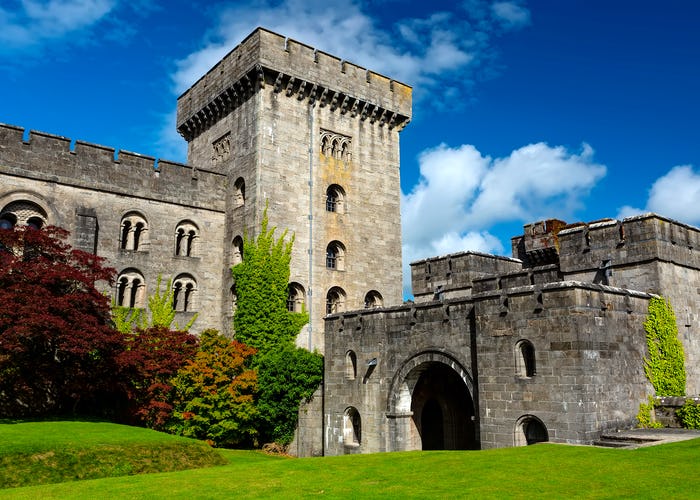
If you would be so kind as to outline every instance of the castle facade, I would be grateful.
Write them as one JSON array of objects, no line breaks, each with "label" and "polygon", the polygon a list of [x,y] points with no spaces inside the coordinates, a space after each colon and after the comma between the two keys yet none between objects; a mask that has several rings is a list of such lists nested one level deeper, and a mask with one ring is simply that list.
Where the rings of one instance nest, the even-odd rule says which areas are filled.
[{"label": "castle facade", "polygon": [[0,219],[5,226],[28,223],[58,225],[71,231],[73,246],[102,255],[119,271],[113,297],[120,306],[144,307],[160,276],[172,279],[179,324],[186,324],[195,312],[200,312],[192,331],[214,328],[230,333],[236,296],[230,268],[243,259],[243,238],[257,234],[266,203],[270,225],[294,234],[288,309],[309,311],[310,321],[298,339],[299,346],[324,351],[323,317],[331,312],[401,303],[401,259],[399,159],[399,133],[411,116],[411,89],[405,85],[259,27],[178,99],[177,129],[188,142],[188,163],[180,164],[34,131],[0,124]]},{"label": "castle facade", "polygon": [[144,307],[160,276],[172,282],[178,324],[185,324],[199,311],[193,332],[212,327],[230,334],[236,296],[230,268],[243,260],[243,237],[256,235],[266,205],[271,225],[295,233],[287,308],[308,311],[311,319],[296,343],[325,353],[324,385],[302,410],[294,453],[302,456],[422,449],[474,449],[521,445],[544,441],[590,444],[606,431],[632,426],[640,404],[653,391],[642,370],[646,347],[643,325],[650,297],[661,294],[673,304],[686,356],[689,395],[700,392],[698,316],[700,309],[700,230],[654,214],[578,225],[552,220],[526,225],[524,234],[513,239],[513,258],[466,252],[414,262],[411,267],[415,302],[402,303],[399,160],[399,133],[412,117],[410,87],[259,27],[178,99],[177,129],[188,142],[188,162],[181,164],[8,125],[0,125],[0,227],[52,224],[70,230],[72,246],[105,257],[119,275],[111,294],[119,306]]}]

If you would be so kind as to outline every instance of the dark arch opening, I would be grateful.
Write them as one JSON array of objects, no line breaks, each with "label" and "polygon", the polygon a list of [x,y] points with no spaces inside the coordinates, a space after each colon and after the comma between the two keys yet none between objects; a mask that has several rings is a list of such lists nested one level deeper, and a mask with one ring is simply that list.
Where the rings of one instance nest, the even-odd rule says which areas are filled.
[{"label": "dark arch opening", "polygon": [[531,445],[537,443],[549,441],[548,432],[544,424],[538,419],[534,417],[525,417],[521,423],[522,431],[527,445]]},{"label": "dark arch opening", "polygon": [[436,399],[431,399],[426,402],[423,408],[421,416],[422,428],[423,432],[422,437],[422,450],[440,450],[444,449],[444,427],[443,414],[439,404]]},{"label": "dark arch opening", "polygon": [[420,371],[411,399],[411,408],[415,425],[421,440],[423,450],[436,449],[453,450],[478,449],[479,445],[476,434],[474,404],[468,388],[458,373],[448,366],[439,362],[429,362],[415,368]]}]

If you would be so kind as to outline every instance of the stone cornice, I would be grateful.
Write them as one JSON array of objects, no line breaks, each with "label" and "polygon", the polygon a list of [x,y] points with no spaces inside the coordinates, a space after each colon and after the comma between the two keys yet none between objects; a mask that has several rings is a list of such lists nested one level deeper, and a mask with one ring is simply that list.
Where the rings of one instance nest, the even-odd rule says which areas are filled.
[{"label": "stone cornice", "polygon": [[188,141],[192,140],[219,120],[238,107],[258,91],[269,86],[273,91],[301,101],[306,100],[310,106],[326,107],[331,111],[349,115],[360,120],[401,131],[410,121],[410,117],[398,113],[378,105],[342,92],[269,68],[256,64],[239,79],[233,83],[206,104],[201,109],[178,124],[177,131]]}]

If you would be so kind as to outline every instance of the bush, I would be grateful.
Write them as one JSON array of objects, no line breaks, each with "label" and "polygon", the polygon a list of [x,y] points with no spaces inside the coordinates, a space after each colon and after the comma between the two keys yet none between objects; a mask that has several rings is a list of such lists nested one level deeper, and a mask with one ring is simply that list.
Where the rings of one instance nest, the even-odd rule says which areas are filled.
[{"label": "bush", "polygon": [[322,382],[323,374],[323,358],[320,354],[311,352],[291,345],[287,345],[259,356],[256,360],[259,381],[258,406],[261,415],[260,430],[260,442],[275,442],[286,445],[292,441],[297,424],[300,403],[309,400]]},{"label": "bush", "polygon": [[173,409],[172,400],[173,396],[171,380],[186,363],[196,355],[198,341],[196,336],[181,331],[174,331],[164,327],[152,327],[141,330],[140,329],[127,336],[127,350],[121,355],[121,361],[125,375],[125,383],[128,401],[126,418],[128,422],[144,425],[153,429],[162,430],[169,419]]},{"label": "bush", "polygon": [[700,429],[700,404],[699,404],[692,400],[686,400],[685,404],[676,412],[682,423],[683,427],[690,429]]},{"label": "bush", "polygon": [[174,411],[167,431],[180,435],[205,440],[218,446],[231,446],[251,444],[256,435],[256,419],[258,415],[253,399],[253,394],[257,387],[257,377],[255,371],[246,367],[246,361],[254,354],[255,350],[239,342],[228,339],[214,330],[207,330],[201,333],[199,350],[193,359],[186,364],[172,381],[174,389]]}]

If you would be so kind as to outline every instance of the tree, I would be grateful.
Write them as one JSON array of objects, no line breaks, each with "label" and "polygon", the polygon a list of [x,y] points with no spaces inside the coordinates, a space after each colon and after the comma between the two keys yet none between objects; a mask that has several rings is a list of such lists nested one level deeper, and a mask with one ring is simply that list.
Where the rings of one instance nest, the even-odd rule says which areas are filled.
[{"label": "tree", "polygon": [[[173,325],[176,313],[173,305],[174,291],[172,287],[172,279],[168,280],[165,287],[165,291],[161,291],[162,276],[158,275],[155,292],[148,297],[148,313],[141,309],[118,306],[113,301],[112,308],[112,318],[116,329],[125,334],[129,333],[137,327],[143,329],[154,327],[163,327],[169,330]],[[182,328],[175,322],[174,329],[180,331],[188,331],[198,317],[198,313],[195,313],[186,325]]]},{"label": "tree", "polygon": [[260,356],[257,362],[259,389],[257,406],[261,415],[259,430],[261,442],[276,442],[285,446],[292,441],[297,424],[300,403],[309,400],[323,380],[323,357],[317,353],[313,353],[301,348],[296,347],[290,343],[272,350]]},{"label": "tree", "polygon": [[109,301],[94,285],[98,282],[112,283],[114,270],[104,266],[104,260],[91,254],[73,249],[64,241],[68,234],[65,230],[50,226],[40,230],[24,227],[0,230],[0,416],[9,417],[54,415],[75,412],[101,412],[116,389],[114,377],[118,371],[118,356],[124,346],[124,337],[111,327]]},{"label": "tree", "polygon": [[657,396],[680,396],[685,395],[686,383],[685,358],[682,344],[678,338],[678,333],[675,315],[670,302],[662,298],[650,298],[648,309],[648,315],[644,323],[648,352],[648,357],[644,359],[644,368],[646,376],[654,388]]},{"label": "tree", "polygon": [[261,229],[257,239],[244,237],[243,261],[232,268],[237,294],[237,305],[234,317],[235,338],[263,353],[277,346],[293,342],[304,324],[308,322],[307,312],[293,313],[288,311],[286,305],[290,272],[289,267],[294,236],[285,241],[287,231],[276,241],[274,236],[275,228],[268,229],[267,207],[263,214]]},{"label": "tree", "polygon": [[235,340],[228,339],[215,330],[206,330],[200,334],[200,345],[197,354],[178,373],[172,381],[174,388],[174,410],[168,429],[172,433],[208,441],[219,446],[231,446],[251,444],[256,436],[256,419],[258,415],[253,399],[257,385],[257,373],[245,365],[255,350]]},{"label": "tree", "polygon": [[293,343],[303,325],[309,321],[307,312],[294,313],[287,310],[289,267],[294,236],[285,242],[286,230],[277,241],[274,236],[275,228],[268,229],[267,207],[263,214],[261,229],[257,239],[244,238],[243,261],[232,269],[238,299],[234,319],[235,339],[258,349],[252,363],[258,374],[258,391],[256,403],[260,415],[259,436],[261,442],[274,441],[286,446],[291,440],[297,423],[299,404],[310,397],[322,381],[323,359],[321,355],[296,348]]},{"label": "tree", "polygon": [[120,358],[126,386],[127,406],[127,420],[132,423],[138,423],[150,428],[161,430],[169,420],[173,409],[173,386],[171,380],[184,365],[196,355],[198,342],[197,337],[182,331],[174,331],[162,326],[155,326],[144,329],[138,329],[127,337],[126,349]]}]

